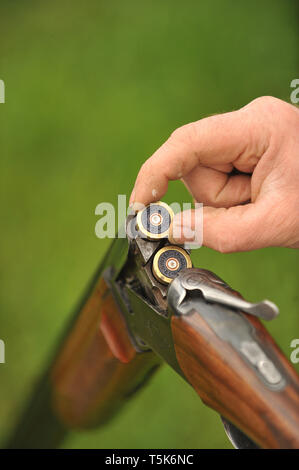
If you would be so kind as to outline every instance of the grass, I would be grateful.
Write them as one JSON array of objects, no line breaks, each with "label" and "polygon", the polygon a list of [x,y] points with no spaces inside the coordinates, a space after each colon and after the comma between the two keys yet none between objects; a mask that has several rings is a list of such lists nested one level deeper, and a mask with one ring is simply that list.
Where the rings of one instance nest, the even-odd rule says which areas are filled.
[{"label": "grass", "polygon": [[[238,108],[258,96],[268,94],[289,100],[291,79],[298,77],[297,46],[298,37],[295,2],[279,0],[250,1],[215,0],[211,2],[190,0],[184,3],[174,0],[140,2],[136,0],[108,2],[92,0],[83,3],[78,0],[43,2],[32,0],[26,2],[2,0],[0,10],[1,49],[0,76],[6,83],[6,103],[0,105],[1,205],[0,337],[6,344],[6,364],[0,364],[0,440],[5,441],[15,422],[72,309],[110,242],[97,239],[94,234],[96,204],[103,201],[115,203],[119,194],[129,194],[140,165],[168,136],[178,126],[209,114]],[[230,448],[217,414],[203,405],[191,388],[165,366],[127,408],[105,428],[85,433],[70,433],[64,447],[103,448]],[[250,300],[271,299],[279,305],[282,314],[268,328],[289,357],[291,340],[299,336],[298,295],[298,252],[285,249],[267,249],[249,253],[224,255],[202,248],[193,255],[195,265],[211,269]],[[172,183],[165,202],[191,200],[180,183]]]}]

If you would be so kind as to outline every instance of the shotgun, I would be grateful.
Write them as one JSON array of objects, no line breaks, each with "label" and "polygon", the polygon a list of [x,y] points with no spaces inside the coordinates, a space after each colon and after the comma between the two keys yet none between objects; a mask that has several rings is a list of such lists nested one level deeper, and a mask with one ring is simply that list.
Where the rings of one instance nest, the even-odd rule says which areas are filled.
[{"label": "shotgun", "polygon": [[128,215],[126,223],[126,238],[116,238],[101,264],[60,343],[59,347],[8,444],[8,448],[54,448],[59,446],[69,429],[87,429],[105,424],[149,379],[162,363],[166,362],[192,386],[204,403],[220,414],[227,435],[236,448],[299,448],[299,377],[259,319],[270,320],[279,314],[276,305],[266,300],[255,304],[246,301],[217,276],[208,270],[193,267],[188,250],[170,243],[167,237],[173,213],[165,203],[158,202],[148,206],[135,215]]}]

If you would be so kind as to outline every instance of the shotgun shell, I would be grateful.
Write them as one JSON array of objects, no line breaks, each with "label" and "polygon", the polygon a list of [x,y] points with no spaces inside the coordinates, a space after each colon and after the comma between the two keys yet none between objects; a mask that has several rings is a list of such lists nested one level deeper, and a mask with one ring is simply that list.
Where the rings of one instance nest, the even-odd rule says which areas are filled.
[{"label": "shotgun shell", "polygon": [[192,263],[191,259],[189,255],[183,248],[175,246],[169,245],[158,250],[154,257],[153,261],[152,270],[154,275],[157,280],[163,283],[167,284],[171,282],[182,269],[192,267]]},{"label": "shotgun shell", "polygon": [[142,236],[150,240],[158,240],[162,238],[167,238],[170,226],[174,215],[172,210],[166,203],[159,201],[160,202],[153,203],[149,205],[139,212],[138,212],[136,220],[137,228]]}]

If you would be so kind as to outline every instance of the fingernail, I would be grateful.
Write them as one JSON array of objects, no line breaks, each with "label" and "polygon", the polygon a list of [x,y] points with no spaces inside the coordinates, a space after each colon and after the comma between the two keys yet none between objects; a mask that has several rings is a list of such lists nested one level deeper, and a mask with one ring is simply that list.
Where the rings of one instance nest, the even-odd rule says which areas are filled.
[{"label": "fingernail", "polygon": [[192,213],[185,211],[183,214],[181,213],[175,215],[173,222],[170,228],[168,237],[170,242],[179,244],[196,242],[196,232],[192,228]]},{"label": "fingernail", "polygon": [[141,203],[136,202],[132,202],[129,206],[130,209],[134,212],[138,212],[142,210],[143,208],[144,210],[145,205]]},{"label": "fingernail", "polygon": [[135,198],[135,188],[133,188],[129,201],[129,207],[131,207],[134,202]]},{"label": "fingernail", "polygon": [[171,230],[168,235],[168,239],[171,244],[177,244],[177,242],[172,236],[172,230]]}]

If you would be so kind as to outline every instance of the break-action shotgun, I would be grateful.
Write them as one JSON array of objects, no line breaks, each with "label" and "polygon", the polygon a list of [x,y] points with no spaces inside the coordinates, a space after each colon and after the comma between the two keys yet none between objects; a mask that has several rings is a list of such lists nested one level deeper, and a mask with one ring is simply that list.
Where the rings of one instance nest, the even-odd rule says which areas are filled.
[{"label": "break-action shotgun", "polygon": [[246,301],[210,270],[193,268],[188,251],[169,242],[167,236],[172,217],[171,209],[165,203],[154,203],[127,219],[127,238],[115,238],[60,344],[59,348],[8,445],[11,448],[53,448],[59,446],[67,430],[92,428],[107,422],[149,378],[162,362],[166,362],[192,386],[204,403],[218,412],[221,416],[228,436],[236,448],[299,448],[299,376],[269,334],[259,318],[268,320],[278,315],[278,309],[272,302],[266,301],[254,304]]}]

